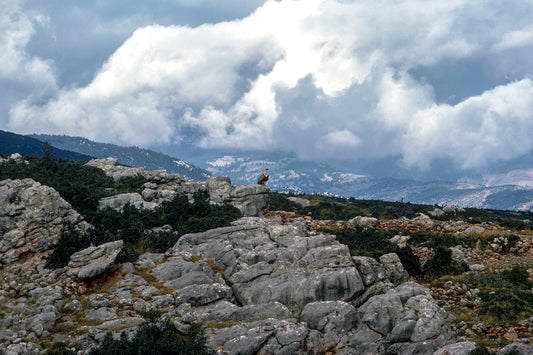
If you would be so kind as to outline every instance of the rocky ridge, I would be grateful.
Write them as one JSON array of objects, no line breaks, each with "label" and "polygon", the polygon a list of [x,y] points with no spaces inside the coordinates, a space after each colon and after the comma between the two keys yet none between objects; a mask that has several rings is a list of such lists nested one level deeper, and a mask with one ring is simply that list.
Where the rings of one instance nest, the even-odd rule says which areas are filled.
[{"label": "rocky ridge", "polygon": [[114,158],[90,160],[86,165],[97,167],[101,169],[116,181],[126,177],[141,176],[151,181],[144,184],[142,193],[126,193],[102,199],[100,203],[100,208],[110,207],[118,209],[129,203],[138,208],[155,208],[165,201],[170,201],[178,194],[186,194],[192,201],[194,193],[203,192],[208,194],[210,202],[214,204],[229,204],[236,207],[246,216],[254,216],[261,215],[268,207],[268,196],[269,188],[264,185],[246,185],[234,187],[228,177],[222,176],[209,177],[206,181],[198,181],[194,180],[182,181],[180,174],[169,174],[162,171],[150,171],[145,168],[131,168],[118,165],[118,160]]}]

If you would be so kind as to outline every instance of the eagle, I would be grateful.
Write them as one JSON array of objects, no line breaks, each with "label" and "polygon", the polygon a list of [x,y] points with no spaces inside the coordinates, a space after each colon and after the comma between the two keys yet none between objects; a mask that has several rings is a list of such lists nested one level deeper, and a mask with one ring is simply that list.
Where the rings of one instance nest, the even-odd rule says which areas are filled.
[{"label": "eagle", "polygon": [[268,168],[266,168],[263,174],[259,176],[258,183],[258,184],[265,185],[269,178],[269,175],[267,174]]}]

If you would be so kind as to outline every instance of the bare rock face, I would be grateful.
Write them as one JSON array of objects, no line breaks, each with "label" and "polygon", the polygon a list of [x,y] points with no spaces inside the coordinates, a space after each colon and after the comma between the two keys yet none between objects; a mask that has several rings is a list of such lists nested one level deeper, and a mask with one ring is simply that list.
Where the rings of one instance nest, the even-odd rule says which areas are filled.
[{"label": "bare rock face", "polygon": [[117,241],[105,243],[95,247],[90,247],[82,250],[71,255],[68,265],[69,269],[67,274],[76,276],[80,280],[85,281],[90,280],[108,270],[113,264],[116,258],[122,249],[123,245],[122,239]]},{"label": "bare rock face", "polygon": [[42,252],[52,249],[58,241],[65,224],[70,223],[78,230],[85,231],[89,226],[77,212],[52,188],[41,184],[31,179],[15,180],[9,180],[0,181],[0,263],[9,264],[15,262],[23,255]]},{"label": "bare rock face", "polygon": [[179,256],[184,252],[201,255],[203,259],[211,259],[224,270],[224,277],[231,282],[234,295],[241,304],[248,305],[281,302],[295,314],[299,314],[305,305],[310,302],[336,300],[341,299],[350,300],[363,292],[364,286],[360,276],[352,260],[347,247],[337,242],[333,236],[319,235],[308,237],[298,228],[292,225],[282,225],[262,219],[249,217],[235,222],[235,226],[216,229],[202,233],[184,235],[173,248],[172,253]]},{"label": "bare rock face", "polygon": [[[233,322],[240,323],[227,328],[208,328],[206,332],[208,345],[213,348],[222,348],[233,353],[256,354],[283,353],[291,354],[320,353],[334,350],[341,354],[386,353],[429,353],[451,341],[451,331],[446,313],[439,308],[427,289],[415,283],[407,282],[407,275],[396,254],[385,254],[379,261],[368,257],[352,257],[347,247],[337,242],[334,236],[309,233],[296,222],[284,224],[260,218],[242,218],[231,226],[183,236],[167,254],[171,259],[153,270],[155,276],[167,286],[200,283],[207,287],[197,294],[208,296],[207,290],[220,288],[222,281],[231,286],[232,294],[220,292],[207,303],[184,301],[174,297],[171,301],[178,309],[183,321],[194,320],[206,325]],[[209,269],[208,265],[223,273],[222,280]],[[262,311],[267,305],[272,309],[271,315]],[[194,273],[194,281],[187,276]]]}]

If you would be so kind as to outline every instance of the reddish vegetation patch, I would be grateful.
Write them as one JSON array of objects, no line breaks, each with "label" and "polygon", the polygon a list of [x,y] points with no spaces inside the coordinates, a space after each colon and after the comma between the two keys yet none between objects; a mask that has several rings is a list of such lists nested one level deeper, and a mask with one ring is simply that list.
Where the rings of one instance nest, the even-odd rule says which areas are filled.
[{"label": "reddish vegetation patch", "polygon": [[87,287],[90,289],[97,287],[102,291],[106,291],[112,287],[118,282],[123,279],[122,274],[117,270],[113,271],[109,271],[95,278],[88,283]]}]

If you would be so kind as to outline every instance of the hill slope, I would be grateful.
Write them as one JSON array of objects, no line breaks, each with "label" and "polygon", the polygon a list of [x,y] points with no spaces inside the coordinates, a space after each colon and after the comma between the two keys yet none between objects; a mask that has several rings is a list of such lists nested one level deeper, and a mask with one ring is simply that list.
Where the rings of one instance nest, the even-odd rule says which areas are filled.
[{"label": "hill slope", "polygon": [[204,180],[212,174],[196,166],[187,163],[179,159],[154,151],[131,146],[130,148],[112,144],[100,143],[81,137],[73,137],[62,135],[42,135],[30,135],[29,137],[48,142],[55,147],[93,156],[97,158],[116,157],[121,164],[133,167],[145,167],[149,170],[163,170],[169,173],[178,173],[186,180],[193,179],[200,180]]},{"label": "hill slope", "polygon": [[[18,153],[24,156],[36,154],[38,156],[42,155],[43,142],[47,140],[40,140],[30,137],[13,133],[0,130],[0,154],[10,155],[16,153]],[[88,161],[95,157],[92,156],[58,148],[53,146],[54,145],[49,142],[53,147],[53,153],[57,159]]]}]

